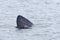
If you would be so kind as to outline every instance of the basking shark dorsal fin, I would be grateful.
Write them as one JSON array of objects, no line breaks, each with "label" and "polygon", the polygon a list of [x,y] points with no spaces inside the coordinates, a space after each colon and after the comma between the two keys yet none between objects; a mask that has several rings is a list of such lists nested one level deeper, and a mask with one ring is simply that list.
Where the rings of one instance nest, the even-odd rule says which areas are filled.
[{"label": "basking shark dorsal fin", "polygon": [[31,27],[32,27],[33,23],[29,21],[29,20],[24,17],[20,15],[18,15],[17,18],[16,22],[17,20],[17,27],[15,28],[23,29],[27,29]]}]

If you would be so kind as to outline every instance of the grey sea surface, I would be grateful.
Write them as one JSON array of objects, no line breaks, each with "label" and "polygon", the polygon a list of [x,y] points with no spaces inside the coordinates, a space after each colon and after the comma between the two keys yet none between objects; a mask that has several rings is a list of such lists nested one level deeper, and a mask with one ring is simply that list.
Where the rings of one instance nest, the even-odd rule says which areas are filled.
[{"label": "grey sea surface", "polygon": [[[60,40],[60,0],[0,0],[0,40]],[[28,19],[34,24],[31,29],[24,29],[20,30],[16,28],[16,21],[17,15],[21,15]]]}]

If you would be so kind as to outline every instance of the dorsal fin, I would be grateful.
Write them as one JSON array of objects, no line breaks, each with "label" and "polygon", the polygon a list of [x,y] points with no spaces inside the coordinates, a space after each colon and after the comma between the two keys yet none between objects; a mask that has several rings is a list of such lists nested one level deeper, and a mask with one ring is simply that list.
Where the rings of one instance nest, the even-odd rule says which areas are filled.
[{"label": "dorsal fin", "polygon": [[[26,29],[32,27],[33,23],[29,21],[29,20],[24,17],[20,15],[18,15],[17,18],[17,27],[15,28]],[[26,28],[26,26],[27,26],[27,27]]]}]

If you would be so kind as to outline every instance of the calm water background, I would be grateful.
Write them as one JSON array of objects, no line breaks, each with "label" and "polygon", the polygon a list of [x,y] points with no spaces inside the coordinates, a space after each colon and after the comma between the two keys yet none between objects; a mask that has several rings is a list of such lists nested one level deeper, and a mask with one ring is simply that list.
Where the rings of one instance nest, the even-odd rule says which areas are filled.
[{"label": "calm water background", "polygon": [[[0,0],[0,40],[60,40],[60,0]],[[16,19],[17,15],[21,15],[25,17],[31,21],[34,25],[33,26],[31,29],[27,29],[19,30],[15,28],[16,26]]]}]

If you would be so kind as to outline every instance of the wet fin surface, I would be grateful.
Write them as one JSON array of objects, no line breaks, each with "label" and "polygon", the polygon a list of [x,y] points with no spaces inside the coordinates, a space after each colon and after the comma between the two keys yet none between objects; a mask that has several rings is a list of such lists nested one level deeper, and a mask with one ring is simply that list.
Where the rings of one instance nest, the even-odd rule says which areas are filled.
[{"label": "wet fin surface", "polygon": [[32,23],[27,19],[24,17],[20,15],[18,15],[17,18],[17,27],[16,28],[23,29],[27,29],[31,27],[32,27],[33,23]]}]

